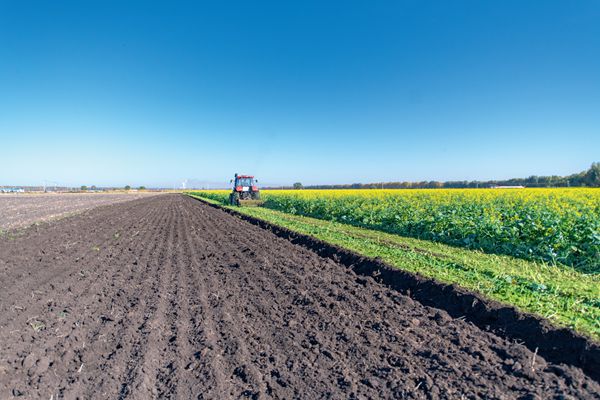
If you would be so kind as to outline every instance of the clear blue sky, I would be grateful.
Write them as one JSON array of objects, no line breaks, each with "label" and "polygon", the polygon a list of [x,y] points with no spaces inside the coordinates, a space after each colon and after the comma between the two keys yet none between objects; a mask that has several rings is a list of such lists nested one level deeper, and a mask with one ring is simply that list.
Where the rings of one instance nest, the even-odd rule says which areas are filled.
[{"label": "clear blue sky", "polygon": [[486,179],[577,172],[600,160],[600,1],[306,1],[189,1],[0,1],[0,184],[40,184],[44,180],[74,185],[169,185],[190,178],[215,182],[227,181],[234,172],[254,173],[267,183],[342,183],[402,180],[443,180]]}]

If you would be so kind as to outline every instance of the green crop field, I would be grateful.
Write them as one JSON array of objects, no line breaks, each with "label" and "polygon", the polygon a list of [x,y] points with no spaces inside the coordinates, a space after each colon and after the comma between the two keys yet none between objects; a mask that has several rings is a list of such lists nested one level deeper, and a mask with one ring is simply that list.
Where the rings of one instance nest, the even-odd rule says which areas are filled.
[{"label": "green crop field", "polygon": [[[534,260],[540,260],[572,266],[583,272],[600,272],[600,189],[556,189],[531,189],[509,190],[492,189],[388,190],[305,190],[263,191],[264,207],[293,214],[313,217],[391,233],[485,251],[490,253],[503,254]],[[207,191],[197,193],[201,196],[226,203],[228,191]]]}]

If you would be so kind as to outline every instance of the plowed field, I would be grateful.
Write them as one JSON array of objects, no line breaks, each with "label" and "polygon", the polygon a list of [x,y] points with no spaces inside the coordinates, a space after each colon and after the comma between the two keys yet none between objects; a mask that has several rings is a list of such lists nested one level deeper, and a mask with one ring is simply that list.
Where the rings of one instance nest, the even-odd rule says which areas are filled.
[{"label": "plowed field", "polygon": [[185,196],[173,194],[150,197],[101,207],[39,227],[31,228],[15,238],[0,238],[0,397],[144,399],[152,398],[211,399],[246,398],[252,399],[441,398],[599,398],[600,385],[573,366],[551,364],[525,347],[483,330],[461,318],[451,318],[445,311],[424,305],[330,260],[226,213]]},{"label": "plowed field", "polygon": [[33,223],[43,222],[80,212],[103,205],[115,204],[121,202],[154,195],[155,193],[139,192],[131,193],[68,193],[0,194],[0,231],[25,227]]}]

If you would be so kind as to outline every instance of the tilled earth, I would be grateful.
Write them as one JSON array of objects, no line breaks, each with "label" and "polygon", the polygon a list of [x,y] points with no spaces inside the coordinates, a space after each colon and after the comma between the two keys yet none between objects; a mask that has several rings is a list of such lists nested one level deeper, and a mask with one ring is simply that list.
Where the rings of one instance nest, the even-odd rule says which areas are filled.
[{"label": "tilled earth", "polygon": [[29,228],[21,237],[0,239],[0,398],[94,398],[269,399],[463,398],[542,399],[551,398],[600,398],[600,385],[572,366],[550,364],[523,346],[495,336],[435,308],[429,308],[348,269],[262,229],[183,195],[163,195],[102,207],[40,227]]},{"label": "tilled earth", "polygon": [[83,211],[103,205],[113,204],[157,194],[150,192],[131,192],[129,193],[34,193],[10,194],[0,194],[0,230],[12,230],[25,227],[34,223],[44,222]]}]

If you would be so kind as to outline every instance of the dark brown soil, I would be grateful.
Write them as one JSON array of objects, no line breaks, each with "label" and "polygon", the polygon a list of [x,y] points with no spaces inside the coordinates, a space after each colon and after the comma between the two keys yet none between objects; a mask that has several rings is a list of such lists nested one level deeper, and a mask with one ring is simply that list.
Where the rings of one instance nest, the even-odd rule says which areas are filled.
[{"label": "dark brown soil", "polygon": [[446,311],[426,306],[328,259],[249,223],[181,195],[163,195],[102,207],[40,227],[31,228],[19,237],[0,240],[0,397],[145,399],[152,398],[246,399],[289,398],[504,398],[600,398],[600,385],[574,366],[551,364],[525,347],[482,330],[464,319],[451,317]]}]

